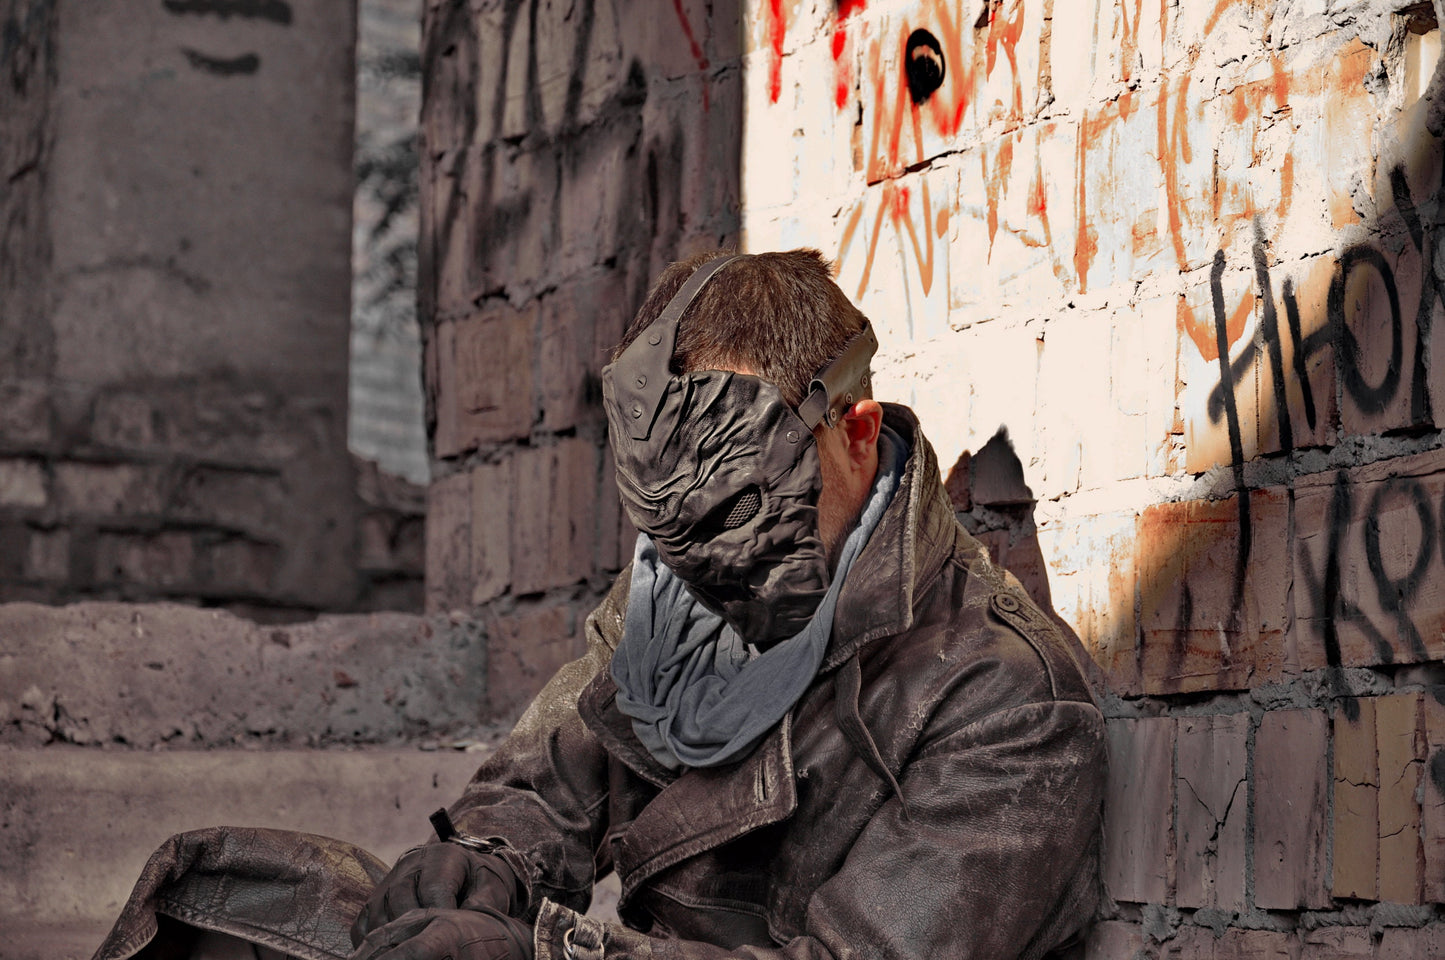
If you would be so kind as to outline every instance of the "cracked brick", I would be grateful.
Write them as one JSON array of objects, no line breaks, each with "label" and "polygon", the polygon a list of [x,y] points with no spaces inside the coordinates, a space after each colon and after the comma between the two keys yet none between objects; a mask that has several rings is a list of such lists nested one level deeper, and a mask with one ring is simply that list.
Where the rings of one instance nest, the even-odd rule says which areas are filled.
[{"label": "cracked brick", "polygon": [[1301,938],[1300,960],[1353,960],[1358,957],[1367,960],[1374,957],[1374,949],[1368,927],[1331,926],[1319,928],[1305,932]]},{"label": "cracked brick", "polygon": [[1378,808],[1378,772],[1376,734],[1376,698],[1361,698],[1352,702],[1347,710],[1343,704],[1336,710],[1333,723],[1334,743],[1334,833],[1332,890],[1333,896],[1374,900],[1377,896],[1377,865],[1379,849]]},{"label": "cracked brick", "polygon": [[1294,960],[1296,953],[1294,939],[1291,935],[1282,932],[1263,930],[1251,930],[1231,928],[1217,941],[1213,955],[1214,960]]},{"label": "cracked brick", "polygon": [[1445,701],[1445,687],[1431,687],[1422,700],[1422,715],[1425,737],[1421,818],[1424,865],[1423,900],[1435,903],[1445,902]]},{"label": "cracked brick", "polygon": [[1379,805],[1379,898],[1385,901],[1414,904],[1421,902],[1424,873],[1424,858],[1420,835],[1420,805],[1417,798],[1421,779],[1421,757],[1424,751],[1424,733],[1421,722],[1420,694],[1412,693],[1379,698],[1376,708],[1376,726],[1380,780]]},{"label": "cracked brick", "polygon": [[1238,910],[1245,909],[1246,782],[1248,714],[1184,718],[1179,721],[1177,794],[1177,902],[1180,907]]},{"label": "cracked brick", "polygon": [[1111,771],[1105,805],[1105,839],[1103,879],[1110,896],[1116,900],[1149,903],[1165,902],[1173,882],[1174,871],[1171,820],[1174,741],[1176,720],[1165,718],[1109,721],[1107,729]]},{"label": "cracked brick", "polygon": [[1328,720],[1323,711],[1307,709],[1269,711],[1261,718],[1256,740],[1254,761],[1255,795],[1254,853],[1255,869],[1255,905],[1267,909],[1323,908],[1330,905],[1325,874],[1329,811],[1327,774]]},{"label": "cracked brick", "polygon": [[1445,955],[1445,927],[1435,925],[1417,928],[1385,928],[1376,956],[1382,960],[1436,960]]}]

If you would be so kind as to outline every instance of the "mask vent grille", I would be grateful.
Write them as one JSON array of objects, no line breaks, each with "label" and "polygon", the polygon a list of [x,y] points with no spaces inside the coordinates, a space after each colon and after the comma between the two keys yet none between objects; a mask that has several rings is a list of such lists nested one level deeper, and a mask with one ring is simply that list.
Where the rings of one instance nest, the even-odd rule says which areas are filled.
[{"label": "mask vent grille", "polygon": [[754,518],[762,506],[762,498],[760,490],[755,487],[746,491],[737,498],[728,513],[722,525],[724,530],[733,530],[745,524]]}]

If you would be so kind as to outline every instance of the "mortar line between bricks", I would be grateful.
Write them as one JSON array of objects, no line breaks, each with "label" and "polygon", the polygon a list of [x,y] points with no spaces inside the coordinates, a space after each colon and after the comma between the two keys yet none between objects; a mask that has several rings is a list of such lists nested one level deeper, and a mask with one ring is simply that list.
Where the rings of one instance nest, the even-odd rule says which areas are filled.
[{"label": "mortar line between bricks", "polygon": [[1260,718],[1251,713],[1248,721],[1245,743],[1245,764],[1246,786],[1244,863],[1245,877],[1244,904],[1247,912],[1255,909],[1256,884],[1255,867],[1256,858],[1255,853],[1256,830],[1255,826],[1256,806],[1256,739]]},{"label": "mortar line between bricks", "polygon": [[1169,834],[1166,843],[1166,903],[1177,904],[1180,857],[1178,847],[1179,827],[1178,823],[1179,809],[1179,784],[1180,780],[1179,747],[1181,727],[1178,719],[1170,717],[1173,724],[1171,751],[1170,803]]},{"label": "mortar line between bricks", "polygon": [[1328,880],[1328,889],[1333,902],[1334,892],[1334,860],[1336,844],[1335,829],[1336,782],[1335,731],[1335,723],[1336,711],[1331,710],[1326,713],[1328,737],[1325,761],[1326,773],[1325,795],[1327,804],[1328,815],[1325,825],[1327,839],[1323,869]]}]

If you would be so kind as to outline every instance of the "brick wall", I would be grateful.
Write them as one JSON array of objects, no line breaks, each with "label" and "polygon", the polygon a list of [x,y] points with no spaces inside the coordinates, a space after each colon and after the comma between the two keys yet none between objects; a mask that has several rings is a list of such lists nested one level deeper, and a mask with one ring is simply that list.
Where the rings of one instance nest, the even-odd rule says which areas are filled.
[{"label": "brick wall", "polygon": [[[496,709],[515,708],[575,645],[576,619],[623,554],[592,376],[609,341],[660,261],[712,237],[658,242],[660,212],[679,202],[689,224],[718,223],[723,176],[693,185],[691,133],[672,154],[646,146],[660,82],[685,100],[667,116],[721,140],[719,84],[733,84],[742,105],[737,214],[745,250],[814,244],[839,261],[840,281],[878,329],[877,394],[913,405],[938,452],[960,516],[1085,643],[1109,722],[1112,765],[1101,921],[1088,944],[1090,957],[1435,956],[1442,950],[1445,650],[1445,455],[1439,323],[1445,296],[1439,257],[1445,88],[1436,89],[1440,33],[1430,4],[1362,2],[1064,3],[1051,0],[744,3],[736,75],[716,50],[723,16],[682,3],[679,17],[609,19],[599,6],[577,21],[599,31],[579,76],[576,37],[539,1],[537,26],[512,7],[428,8],[422,278],[437,479],[430,491],[428,589],[432,604],[487,611],[494,662],[514,657],[513,694],[494,693]],[[592,103],[636,104],[647,90],[640,129],[619,149],[601,131],[636,130]],[[652,202],[654,170],[664,155],[683,157],[674,200]],[[629,196],[653,219],[644,231],[607,213]],[[472,16],[494,26],[478,42]]]},{"label": "brick wall", "polygon": [[748,250],[812,243],[839,260],[841,282],[879,328],[878,393],[914,405],[939,452],[961,519],[1076,630],[1094,659],[1109,725],[1112,771],[1106,823],[1105,906],[1088,948],[1090,957],[1439,957],[1442,941],[1445,665],[1445,460],[1439,351],[1442,124],[1431,86],[1440,35],[1429,3],[1200,3],[901,0],[884,3],[749,4],[746,17],[743,239]]},{"label": "brick wall", "polygon": [[350,5],[149,3],[127,8],[90,1],[10,0],[0,4],[0,163],[7,188],[0,192],[0,600],[177,599],[290,616],[354,606],[358,599],[356,481],[346,439],[354,8]]},{"label": "brick wall", "polygon": [[463,611],[483,623],[488,643],[488,712],[515,716],[555,668],[580,653],[582,620],[631,553],[632,535],[620,513],[610,474],[598,372],[654,274],[673,259],[737,239],[741,75],[737,7],[688,1],[649,11],[611,1],[464,4],[430,0],[424,12],[419,289],[433,474],[427,513],[427,607]]}]

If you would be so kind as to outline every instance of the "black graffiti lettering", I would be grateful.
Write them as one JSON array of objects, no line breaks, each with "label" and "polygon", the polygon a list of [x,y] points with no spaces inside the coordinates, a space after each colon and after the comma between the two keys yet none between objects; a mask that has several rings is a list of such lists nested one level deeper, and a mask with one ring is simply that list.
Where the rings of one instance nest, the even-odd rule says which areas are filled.
[{"label": "black graffiti lettering", "polygon": [[[1386,427],[1434,426],[1429,357],[1435,310],[1445,308],[1445,282],[1434,264],[1445,238],[1445,174],[1422,215],[1402,166],[1389,172],[1392,199],[1410,242],[1400,256],[1413,257],[1421,273],[1413,352],[1407,359],[1399,279],[1383,251],[1369,244],[1356,244],[1338,254],[1327,292],[1324,318],[1306,335],[1294,278],[1284,277],[1277,305],[1264,232],[1256,220],[1251,255],[1260,308],[1258,331],[1231,357],[1222,279],[1227,266],[1224,250],[1217,251],[1209,275],[1219,374],[1206,399],[1205,409],[1211,424],[1226,423],[1234,491],[1239,500],[1240,531],[1234,573],[1235,623],[1237,627],[1253,539],[1237,388],[1253,379],[1256,364],[1266,357],[1271,370],[1258,372],[1259,383],[1271,385],[1281,453],[1291,455],[1300,441],[1290,407],[1290,377],[1296,381],[1298,406],[1311,443],[1319,442],[1317,431],[1336,415],[1330,397],[1320,395],[1309,377],[1313,359],[1332,349],[1342,398],[1364,414],[1379,414],[1401,400],[1401,389],[1408,389],[1409,423],[1389,422]],[[1361,532],[1366,561],[1385,623],[1349,602],[1341,589],[1355,502],[1348,474],[1342,471],[1335,476],[1327,520],[1327,540],[1318,566],[1307,541],[1297,543],[1304,565],[1301,578],[1317,619],[1331,688],[1339,698],[1345,694],[1341,633],[1344,624],[1373,647],[1376,662],[1395,663],[1403,654],[1419,661],[1428,657],[1425,642],[1411,614],[1437,551],[1445,562],[1445,498],[1436,514],[1419,481],[1396,478],[1379,485],[1367,506]],[[1413,506],[1422,539],[1406,570],[1389,570],[1379,520],[1389,500],[1402,497]],[[1183,597],[1179,612],[1179,630],[1187,631],[1192,615],[1190,598]],[[1389,350],[1380,369],[1380,350],[1365,351],[1388,332]],[[1358,706],[1346,698],[1341,705],[1349,719],[1358,719]],[[1357,288],[1365,296],[1355,305],[1348,301]],[[1285,360],[1284,330],[1288,333],[1291,357]],[[1287,491],[1293,511],[1294,490]],[[1445,778],[1444,758],[1438,772]]]},{"label": "black graffiti lettering", "polygon": [[1261,332],[1269,353],[1277,420],[1282,450],[1287,453],[1293,449],[1293,438],[1285,382],[1285,370],[1262,227],[1257,217],[1254,224],[1255,236],[1253,256],[1262,307],[1261,320]]},{"label": "black graffiti lettering", "polygon": [[213,58],[188,48],[181,48],[192,68],[223,77],[254,74],[258,71],[260,64],[259,56],[252,53],[233,58]]},{"label": "black graffiti lettering", "polygon": [[[1293,345],[1293,364],[1297,382],[1301,391],[1301,399],[1308,428],[1313,431],[1317,424],[1317,414],[1307,364],[1311,354],[1302,335],[1300,314],[1292,278],[1287,277],[1283,284],[1282,295],[1288,327]],[[1283,406],[1283,419],[1287,421],[1289,417],[1287,402]],[[1281,425],[1282,437],[1285,426]]]},{"label": "black graffiti lettering", "polygon": [[1431,755],[1428,766],[1430,782],[1438,793],[1445,796],[1445,749],[1438,749]]},{"label": "black graffiti lettering", "polygon": [[[1301,543],[1299,548],[1304,556],[1303,570],[1306,589],[1310,595],[1313,607],[1322,622],[1323,643],[1329,681],[1333,692],[1339,697],[1346,689],[1342,668],[1342,654],[1338,628],[1339,620],[1348,615],[1341,591],[1340,546],[1349,523],[1352,506],[1348,473],[1339,470],[1335,478],[1327,520],[1328,540],[1324,554],[1324,575],[1317,579],[1314,575],[1314,560],[1306,544]],[[1345,707],[1347,717],[1352,721],[1358,719],[1358,706],[1346,702]]]},{"label": "black graffiti lettering", "polygon": [[[1384,254],[1369,244],[1350,246],[1339,255],[1328,291],[1324,323],[1306,336],[1303,331],[1294,278],[1284,278],[1281,295],[1285,322],[1293,348],[1292,371],[1284,370],[1283,344],[1263,231],[1256,221],[1252,255],[1261,306],[1260,335],[1245,344],[1228,365],[1231,383],[1241,383],[1263,353],[1268,355],[1282,449],[1288,454],[1294,447],[1294,425],[1288,407],[1286,376],[1292,372],[1297,383],[1306,424],[1312,432],[1320,423],[1319,400],[1309,379],[1309,362],[1320,352],[1334,346],[1344,392],[1363,414],[1381,414],[1398,397],[1405,380],[1404,315],[1397,276]],[[1415,346],[1409,361],[1409,425],[1433,424],[1433,404],[1429,388],[1429,354],[1436,305],[1445,310],[1445,288],[1435,270],[1435,257],[1445,225],[1427,222],[1410,192],[1404,167],[1396,167],[1389,175],[1395,207],[1414,249],[1406,251],[1420,264],[1421,286],[1415,312]],[[1351,281],[1378,284],[1388,305],[1389,356],[1377,382],[1370,382],[1363,345],[1364,332],[1351,326],[1347,303]],[[1206,410],[1211,422],[1218,423],[1225,415],[1225,386],[1223,376],[1207,397]],[[1438,205],[1445,204],[1445,179],[1442,175],[1440,193],[1431,200]],[[1222,317],[1216,302],[1216,323]]]},{"label": "black graffiti lettering", "polygon": [[1412,365],[1411,408],[1412,423],[1429,423],[1432,419],[1432,405],[1427,382],[1427,356],[1429,347],[1434,306],[1440,295],[1433,265],[1433,234],[1425,230],[1411,196],[1403,168],[1398,167],[1391,171],[1390,178],[1395,205],[1405,223],[1421,265],[1421,286],[1416,315],[1417,341]]},{"label": "black graffiti lettering", "polygon": [[1172,645],[1168,652],[1168,671],[1171,676],[1178,675],[1184,664],[1190,643],[1189,637],[1194,621],[1194,602],[1191,588],[1187,579],[1182,579],[1181,588],[1174,626],[1171,633]]},{"label": "black graffiti lettering", "polygon": [[198,14],[215,14],[224,20],[236,16],[246,19],[261,19],[284,25],[290,25],[292,21],[292,7],[286,0],[162,0],[163,9],[174,15]]},{"label": "black graffiti lettering", "polygon": [[941,46],[937,38],[927,30],[917,29],[912,32],[906,42],[904,68],[910,97],[913,103],[920,104],[926,101],[942,84],[946,71],[946,65]]},{"label": "black graffiti lettering", "polygon": [[1211,271],[1210,283],[1216,322],[1216,341],[1218,347],[1222,389],[1229,436],[1233,473],[1238,502],[1239,536],[1233,580],[1230,629],[1237,629],[1243,613],[1243,598],[1250,554],[1252,547],[1252,529],[1249,492],[1244,476],[1244,462],[1241,429],[1237,404],[1233,366],[1230,361],[1226,327],[1227,319],[1222,286],[1222,279],[1226,264],[1223,251],[1217,251]]},{"label": "black graffiti lettering", "polygon": [[[1327,309],[1330,322],[1337,335],[1342,378],[1346,390],[1363,413],[1381,413],[1397,393],[1401,377],[1401,365],[1403,349],[1402,324],[1398,294],[1393,274],[1382,253],[1369,246],[1355,246],[1346,250],[1340,259],[1328,292]],[[1368,267],[1374,270],[1385,289],[1389,303],[1391,350],[1387,366],[1378,384],[1369,384],[1363,369],[1362,348],[1345,315],[1345,300],[1349,281],[1354,269]]]},{"label": "black graffiti lettering", "polygon": [[[1400,634],[1408,639],[1413,653],[1420,659],[1426,659],[1425,645],[1408,614],[1408,608],[1424,579],[1435,550],[1435,533],[1434,518],[1423,488],[1417,481],[1400,478],[1392,478],[1378,487],[1370,503],[1364,529],[1364,543],[1367,561],[1382,608],[1395,615]],[[1421,541],[1410,570],[1400,578],[1392,578],[1386,570],[1381,552],[1379,522],[1386,500],[1397,489],[1413,501],[1419,525]],[[1375,639],[1378,655],[1383,662],[1393,662],[1394,649],[1389,639],[1382,635]]]}]

